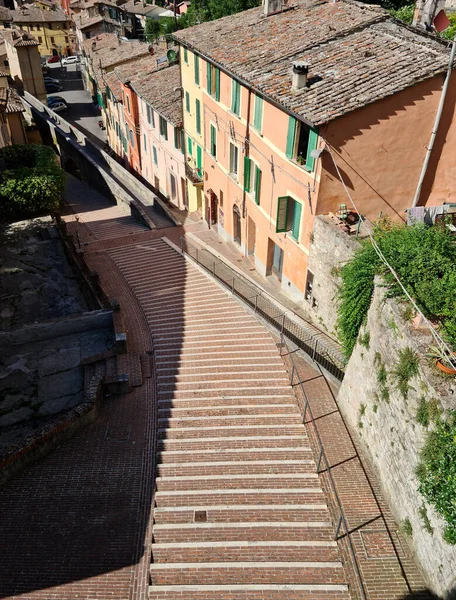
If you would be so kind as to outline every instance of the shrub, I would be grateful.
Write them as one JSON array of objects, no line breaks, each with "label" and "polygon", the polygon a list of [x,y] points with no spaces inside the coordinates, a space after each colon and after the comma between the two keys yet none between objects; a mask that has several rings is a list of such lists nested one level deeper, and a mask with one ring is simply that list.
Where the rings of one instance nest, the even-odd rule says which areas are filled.
[{"label": "shrub", "polygon": [[401,530],[405,535],[410,536],[413,534],[413,529],[410,520],[407,518],[401,522],[400,527]]},{"label": "shrub", "polygon": [[408,24],[412,24],[415,7],[416,6],[413,4],[403,6],[397,10],[393,9],[390,11],[393,16],[398,19]]},{"label": "shrub", "polygon": [[438,419],[435,430],[429,433],[426,443],[421,453],[420,462],[416,473],[419,480],[419,491],[424,497],[446,521],[446,526],[443,537],[448,544],[456,544],[456,411],[452,410],[449,414],[447,419]]},{"label": "shrub", "polygon": [[437,400],[433,398],[431,400],[427,401],[423,395],[420,399],[417,409],[416,416],[416,421],[424,427],[428,427],[431,422],[436,422],[440,418],[441,410],[439,404]]},{"label": "shrub", "polygon": [[[440,323],[442,331],[450,345],[456,345],[456,313],[454,302],[456,295],[456,245],[446,229],[417,224],[412,226],[393,226],[388,230],[377,228],[374,234],[377,243],[385,257],[397,273],[406,290],[415,300],[420,309],[428,319]],[[338,295],[338,330],[346,358],[350,356],[356,341],[361,325],[365,321],[370,304],[374,287],[374,278],[376,274],[382,275],[388,287],[388,297],[404,297],[403,291],[390,271],[379,259],[371,244],[367,242],[355,254],[351,261],[341,269],[342,282]]]},{"label": "shrub", "polygon": [[0,156],[5,162],[5,170],[0,173],[0,206],[3,216],[10,219],[34,215],[56,210],[58,206],[63,193],[65,182],[65,176],[63,170],[58,166],[55,154],[51,148],[45,146],[31,145],[3,147],[0,151]]},{"label": "shrub", "polygon": [[397,380],[397,388],[405,399],[407,398],[409,389],[409,380],[418,374],[419,364],[419,359],[417,353],[409,347],[399,351],[399,361],[396,368],[393,372]]}]

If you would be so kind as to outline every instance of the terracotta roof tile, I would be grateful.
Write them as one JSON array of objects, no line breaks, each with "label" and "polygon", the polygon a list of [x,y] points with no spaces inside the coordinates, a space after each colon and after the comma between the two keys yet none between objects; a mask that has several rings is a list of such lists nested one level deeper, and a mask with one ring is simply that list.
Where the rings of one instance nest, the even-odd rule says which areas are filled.
[{"label": "terracotta roof tile", "polygon": [[86,54],[92,57],[94,68],[99,68],[101,63],[102,68],[108,68],[142,56],[149,55],[149,46],[147,43],[137,40],[124,41],[119,39],[115,33],[106,33],[90,39],[83,41],[83,47]]},{"label": "terracotta roof tile", "polygon": [[121,6],[123,11],[133,14],[138,14],[145,15],[153,11],[157,7],[152,4],[147,4],[143,5],[141,1],[130,0]]},{"label": "terracotta roof tile", "polygon": [[46,10],[31,6],[26,6],[26,8],[18,10],[12,10],[10,11],[13,21],[18,23],[53,22],[60,22],[67,21],[70,19],[62,9],[50,10]]},{"label": "terracotta roof tile", "polygon": [[[394,20],[383,9],[349,0],[294,0],[294,4],[281,13],[265,17],[261,7],[176,32],[173,37],[178,41],[203,54],[263,94],[311,123],[318,125],[406,88],[445,70],[448,64],[449,52],[447,45],[432,36]],[[292,64],[295,60],[309,63],[310,86],[297,91],[292,90]]]},{"label": "terracotta roof tile", "polygon": [[24,112],[25,108],[20,97],[17,92],[14,88],[8,88],[7,99],[6,109],[6,113],[13,113]]}]

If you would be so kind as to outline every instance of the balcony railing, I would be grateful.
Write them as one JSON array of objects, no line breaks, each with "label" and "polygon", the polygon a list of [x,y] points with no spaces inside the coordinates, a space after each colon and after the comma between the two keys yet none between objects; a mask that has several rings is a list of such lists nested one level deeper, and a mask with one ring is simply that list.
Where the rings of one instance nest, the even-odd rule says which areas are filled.
[{"label": "balcony railing", "polygon": [[186,175],[191,182],[195,185],[199,185],[197,184],[203,185],[203,169],[193,168],[188,164],[186,164],[185,167]]}]

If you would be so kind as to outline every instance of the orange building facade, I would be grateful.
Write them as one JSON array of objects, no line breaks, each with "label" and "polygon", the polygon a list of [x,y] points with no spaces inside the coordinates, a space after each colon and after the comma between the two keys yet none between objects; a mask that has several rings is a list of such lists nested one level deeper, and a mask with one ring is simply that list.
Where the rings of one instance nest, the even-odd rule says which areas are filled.
[{"label": "orange building facade", "polygon": [[138,99],[136,94],[127,83],[122,83],[122,91],[125,125],[126,129],[125,134],[127,141],[127,151],[126,156],[131,170],[141,174],[141,161],[140,138]]}]

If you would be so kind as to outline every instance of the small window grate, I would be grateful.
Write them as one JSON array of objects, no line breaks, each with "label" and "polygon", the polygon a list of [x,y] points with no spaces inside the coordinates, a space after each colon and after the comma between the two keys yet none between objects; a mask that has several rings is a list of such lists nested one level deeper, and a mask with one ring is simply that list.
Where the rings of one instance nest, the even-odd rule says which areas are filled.
[{"label": "small window grate", "polygon": [[203,511],[194,511],[194,522],[207,522],[207,511]]}]

